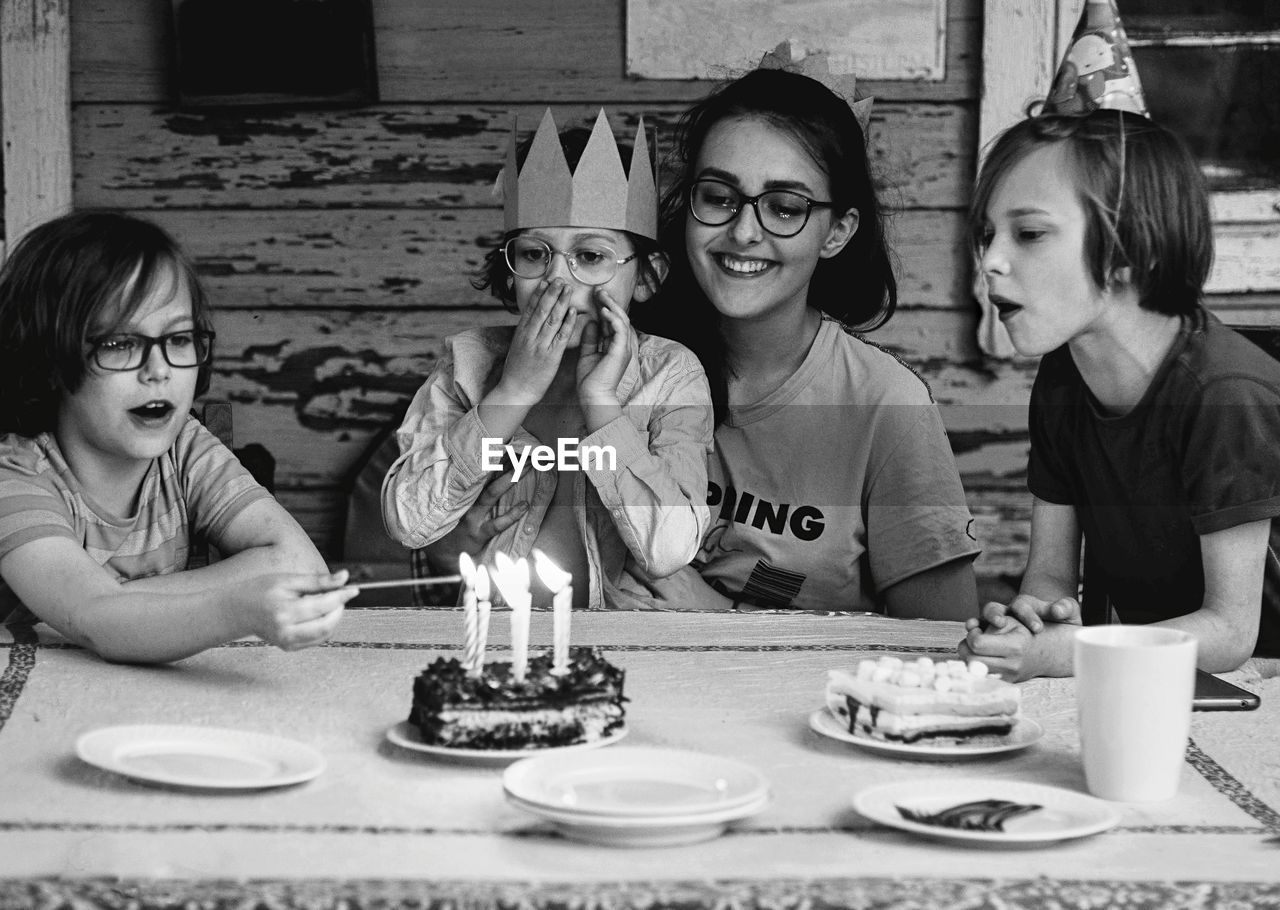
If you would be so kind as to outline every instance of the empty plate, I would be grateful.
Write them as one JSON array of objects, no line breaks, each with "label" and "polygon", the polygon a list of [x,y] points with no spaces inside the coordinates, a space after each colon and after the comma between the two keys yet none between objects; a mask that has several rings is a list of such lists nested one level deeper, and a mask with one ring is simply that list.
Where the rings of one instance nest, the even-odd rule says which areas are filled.
[{"label": "empty plate", "polygon": [[131,725],[100,728],[81,735],[76,742],[76,753],[83,761],[103,769],[143,781],[187,787],[215,789],[252,789],[278,787],[307,781],[321,774],[326,764],[324,756],[312,747],[286,738],[253,732],[211,727],[170,725]]},{"label": "empty plate", "polygon": [[507,792],[507,799],[514,805],[552,824],[562,836],[576,841],[614,847],[652,847],[691,844],[719,837],[731,824],[763,811],[772,800],[767,790],[757,799],[748,803],[706,812],[675,814],[668,816],[595,816],[559,811],[518,799]]},{"label": "empty plate", "polygon": [[525,759],[509,767],[503,775],[504,790],[523,803],[581,816],[642,817],[666,818],[723,811],[758,802],[769,794],[768,780],[754,767],[732,759],[684,750],[641,747],[617,747],[604,752],[572,754]]}]

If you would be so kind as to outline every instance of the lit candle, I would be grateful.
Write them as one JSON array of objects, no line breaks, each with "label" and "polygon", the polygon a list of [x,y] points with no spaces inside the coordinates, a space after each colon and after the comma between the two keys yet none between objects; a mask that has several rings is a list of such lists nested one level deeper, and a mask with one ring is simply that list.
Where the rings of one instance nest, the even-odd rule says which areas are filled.
[{"label": "lit candle", "polygon": [[528,659],[528,646],[531,599],[529,591],[529,574],[527,562],[523,557],[513,563],[509,558],[499,559],[504,554],[498,554],[495,558],[496,567],[494,575],[494,582],[511,611],[512,678],[517,682],[523,682],[527,673]]},{"label": "lit candle", "polygon": [[475,584],[476,570],[475,564],[468,554],[462,553],[459,558],[459,570],[462,580],[462,602],[464,626],[464,648],[462,662],[463,667],[469,671],[475,665],[478,643],[478,620]]},{"label": "lit candle", "polygon": [[511,624],[512,654],[512,677],[517,683],[525,681],[528,664],[528,647],[531,613],[531,595],[529,589],[529,568],[527,560],[522,557],[516,561],[513,571],[513,584],[517,598],[511,602],[512,615]]},{"label": "lit candle", "polygon": [[539,550],[534,550],[535,568],[542,583],[553,593],[553,659],[551,673],[555,675],[565,675],[569,668],[569,650],[572,596],[571,574],[559,568],[552,560]]},{"label": "lit candle", "polygon": [[490,578],[487,568],[482,565],[477,568],[474,588],[477,601],[477,642],[474,660],[468,667],[469,675],[475,677],[482,675],[485,658],[491,609],[490,594]]}]

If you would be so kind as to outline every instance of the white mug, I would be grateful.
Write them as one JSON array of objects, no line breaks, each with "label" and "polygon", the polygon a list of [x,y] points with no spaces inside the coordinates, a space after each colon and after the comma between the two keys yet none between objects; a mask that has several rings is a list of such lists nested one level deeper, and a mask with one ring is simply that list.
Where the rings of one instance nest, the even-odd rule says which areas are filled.
[{"label": "white mug", "polygon": [[1107,625],[1082,628],[1075,633],[1074,667],[1082,758],[1088,790],[1103,799],[1132,802],[1172,799],[1178,789],[1190,727],[1197,648],[1196,637],[1179,630],[1143,625]]}]

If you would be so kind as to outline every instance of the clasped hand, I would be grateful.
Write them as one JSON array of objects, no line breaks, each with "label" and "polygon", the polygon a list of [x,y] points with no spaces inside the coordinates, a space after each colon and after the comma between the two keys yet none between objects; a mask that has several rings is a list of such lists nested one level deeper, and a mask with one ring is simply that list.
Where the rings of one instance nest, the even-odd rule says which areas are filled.
[{"label": "clasped hand", "polygon": [[982,608],[980,618],[966,620],[966,635],[957,648],[962,659],[982,661],[993,672],[1010,681],[1022,681],[1038,674],[1036,662],[1037,638],[1046,631],[1046,622],[1063,625],[1078,625],[1082,623],[1080,605],[1074,597],[1064,597],[1050,602],[1028,594],[1019,594],[1007,605],[991,601]]}]

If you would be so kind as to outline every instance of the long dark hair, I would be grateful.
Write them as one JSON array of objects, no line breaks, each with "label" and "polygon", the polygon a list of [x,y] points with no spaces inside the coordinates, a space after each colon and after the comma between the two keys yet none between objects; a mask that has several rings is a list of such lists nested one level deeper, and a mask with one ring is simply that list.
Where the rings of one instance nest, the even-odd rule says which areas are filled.
[{"label": "long dark hair", "polygon": [[[193,319],[198,329],[210,330],[208,305],[193,266],[167,232],[147,221],[117,212],[85,210],[56,218],[33,229],[14,247],[0,272],[0,432],[13,432],[29,437],[55,429],[60,397],[78,390],[88,374],[87,337],[108,317],[112,327],[124,323],[168,275],[184,280],[192,298]],[[196,395],[207,392],[211,368],[209,363],[199,367]]]},{"label": "long dark hair", "polygon": [[852,328],[870,330],[885,324],[897,307],[897,284],[890,250],[884,234],[884,212],[874,188],[864,135],[848,102],[818,81],[797,73],[776,69],[756,69],[726,85],[691,107],[679,120],[671,165],[678,178],[663,197],[660,210],[659,242],[670,261],[670,272],[657,298],[644,314],[641,329],[680,340],[698,355],[709,377],[718,424],[727,414],[727,362],[717,313],[691,273],[685,242],[688,194],[698,156],[712,127],[728,117],[758,117],[790,134],[828,178],[835,211],[842,212],[854,207],[859,213],[859,228],[839,255],[818,262],[809,287],[808,304]]}]

